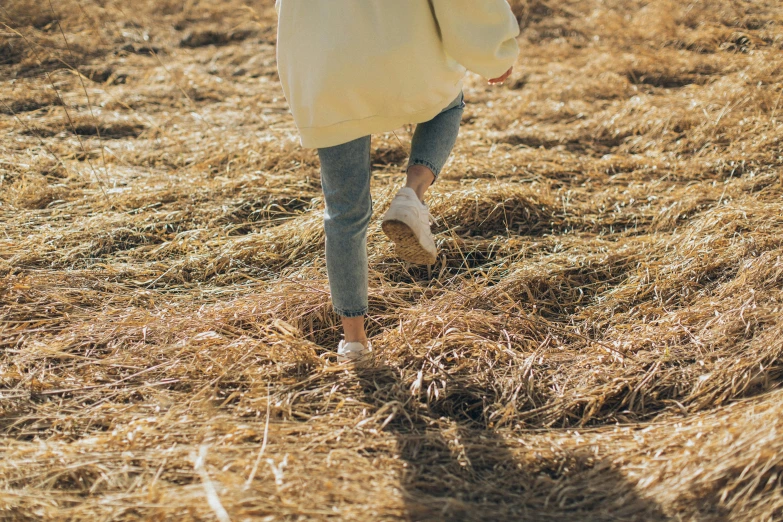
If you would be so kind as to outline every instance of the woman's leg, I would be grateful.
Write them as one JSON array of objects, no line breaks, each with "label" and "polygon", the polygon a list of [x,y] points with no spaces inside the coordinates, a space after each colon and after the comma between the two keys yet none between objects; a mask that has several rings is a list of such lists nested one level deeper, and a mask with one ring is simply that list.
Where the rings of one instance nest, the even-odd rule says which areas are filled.
[{"label": "woman's leg", "polygon": [[464,108],[464,98],[462,92],[460,95],[438,115],[430,121],[417,125],[412,141],[411,150],[411,156],[408,164],[406,186],[412,188],[421,200],[429,187],[436,179],[447,160],[456,141]]},{"label": "woman's leg", "polygon": [[382,225],[383,232],[395,243],[395,255],[409,263],[431,265],[437,261],[437,247],[430,228],[431,217],[423,199],[424,193],[437,177],[450,154],[456,139],[464,106],[462,93],[456,99],[431,120],[417,125],[412,141],[410,160],[408,164],[406,186],[397,193],[383,218]]},{"label": "woman's leg", "polygon": [[364,327],[364,316],[367,312],[368,302],[368,265],[366,240],[367,228],[372,212],[372,204],[370,190],[370,137],[368,136],[341,145],[317,150],[321,163],[321,180],[325,201],[324,221],[326,240],[326,263],[334,310],[342,319],[346,342],[367,342]]}]

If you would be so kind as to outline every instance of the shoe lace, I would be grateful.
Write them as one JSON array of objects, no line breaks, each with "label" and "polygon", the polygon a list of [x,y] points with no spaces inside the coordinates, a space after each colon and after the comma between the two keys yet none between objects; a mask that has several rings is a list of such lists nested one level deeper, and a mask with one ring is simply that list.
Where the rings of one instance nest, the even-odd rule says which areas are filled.
[{"label": "shoe lace", "polygon": [[424,206],[424,213],[427,224],[430,226],[434,223],[434,219],[427,206],[425,204]]},{"label": "shoe lace", "polygon": [[[421,202],[416,197],[416,201],[420,203],[424,211],[425,218],[428,225],[435,224],[435,220],[429,210],[429,207],[425,204]],[[398,199],[406,201],[411,201],[411,197],[406,194],[401,194],[399,193],[395,195],[394,199]]]}]

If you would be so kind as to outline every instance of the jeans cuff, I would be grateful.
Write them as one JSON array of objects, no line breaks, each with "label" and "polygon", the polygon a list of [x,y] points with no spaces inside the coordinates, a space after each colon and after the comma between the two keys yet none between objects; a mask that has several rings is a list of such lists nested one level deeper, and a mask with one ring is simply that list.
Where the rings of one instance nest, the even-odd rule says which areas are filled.
[{"label": "jeans cuff", "polygon": [[434,175],[436,180],[440,174],[441,168],[438,168],[430,162],[426,160],[415,158],[417,159],[411,158],[408,164],[408,168],[415,165],[421,165],[426,167],[430,169]]},{"label": "jeans cuff", "polygon": [[350,318],[363,316],[367,314],[368,309],[365,307],[359,310],[343,310],[333,307],[336,314],[342,317]]}]

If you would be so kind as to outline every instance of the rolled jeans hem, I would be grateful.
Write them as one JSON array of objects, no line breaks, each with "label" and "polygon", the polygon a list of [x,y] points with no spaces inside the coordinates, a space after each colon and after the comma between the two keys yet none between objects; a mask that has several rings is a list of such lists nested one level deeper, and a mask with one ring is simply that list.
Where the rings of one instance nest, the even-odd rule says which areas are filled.
[{"label": "rolled jeans hem", "polygon": [[411,158],[408,164],[407,169],[415,165],[420,165],[426,167],[434,174],[436,181],[442,169],[443,168],[438,168],[430,162],[426,160],[420,159],[415,159]]},{"label": "rolled jeans hem", "polygon": [[368,310],[367,308],[361,309],[363,310],[351,311],[341,310],[337,308],[334,308],[334,312],[341,317],[350,318],[358,317],[366,315]]}]

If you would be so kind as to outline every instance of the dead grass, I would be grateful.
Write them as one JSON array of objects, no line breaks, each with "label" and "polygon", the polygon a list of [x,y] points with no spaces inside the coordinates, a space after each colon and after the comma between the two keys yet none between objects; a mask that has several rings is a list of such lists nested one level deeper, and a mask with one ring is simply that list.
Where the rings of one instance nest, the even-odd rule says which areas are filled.
[{"label": "dead grass", "polygon": [[[465,90],[468,107],[453,158],[430,196],[441,256],[429,269],[399,263],[374,220],[370,233],[371,301],[370,329],[378,356],[374,367],[356,372],[335,366],[333,350],[340,334],[330,308],[323,253],[318,157],[300,147],[275,74],[273,2],[114,2],[9,0],[0,9],[0,333],[0,519],[214,519],[223,507],[231,519],[458,520],[776,520],[783,517],[783,447],[781,433],[783,354],[783,11],[777,1],[515,1],[511,3],[522,25],[522,56],[508,85],[494,90],[472,75]],[[375,211],[380,216],[399,184],[411,128],[373,139]]]}]

